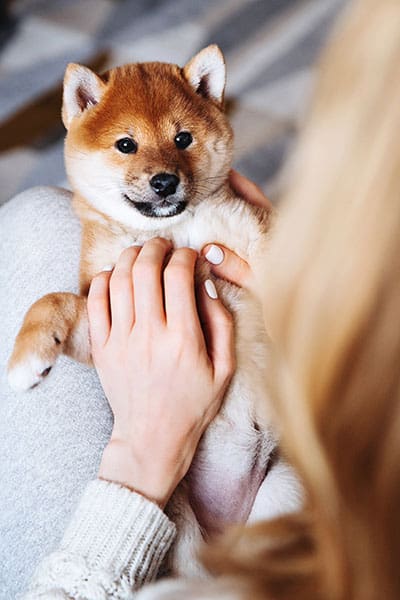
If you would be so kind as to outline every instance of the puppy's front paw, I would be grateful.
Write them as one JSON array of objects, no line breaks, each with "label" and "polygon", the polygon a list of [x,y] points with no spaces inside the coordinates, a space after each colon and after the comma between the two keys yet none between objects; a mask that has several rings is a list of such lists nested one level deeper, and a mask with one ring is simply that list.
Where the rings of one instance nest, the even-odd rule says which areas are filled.
[{"label": "puppy's front paw", "polygon": [[11,387],[19,391],[25,391],[40,383],[49,372],[60,354],[65,354],[87,364],[91,364],[91,359],[86,302],[86,298],[67,292],[56,292],[42,297],[32,305],[25,316],[22,326],[16,339],[13,352],[8,364],[8,379]]},{"label": "puppy's front paw", "polygon": [[58,339],[48,335],[46,341],[43,340],[43,335],[41,335],[40,343],[33,338],[29,340],[28,345],[26,340],[22,339],[17,339],[12,356],[9,362],[7,372],[9,385],[16,391],[26,391],[36,386],[48,375],[61,351],[61,344]]}]

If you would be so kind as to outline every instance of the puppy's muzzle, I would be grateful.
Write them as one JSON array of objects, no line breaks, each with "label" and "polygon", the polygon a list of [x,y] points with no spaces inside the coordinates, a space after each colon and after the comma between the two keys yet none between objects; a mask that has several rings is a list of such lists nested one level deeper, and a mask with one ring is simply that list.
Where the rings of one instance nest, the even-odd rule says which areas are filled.
[{"label": "puppy's muzzle", "polygon": [[181,187],[179,177],[173,174],[163,172],[152,176],[148,183],[152,193],[142,193],[139,201],[125,193],[123,195],[124,199],[136,208],[142,215],[153,218],[165,218],[177,216],[186,209],[187,203],[182,186]]},{"label": "puppy's muzzle", "polygon": [[167,173],[160,173],[155,175],[150,179],[149,183],[154,192],[160,197],[164,198],[175,193],[180,181],[176,175]]}]

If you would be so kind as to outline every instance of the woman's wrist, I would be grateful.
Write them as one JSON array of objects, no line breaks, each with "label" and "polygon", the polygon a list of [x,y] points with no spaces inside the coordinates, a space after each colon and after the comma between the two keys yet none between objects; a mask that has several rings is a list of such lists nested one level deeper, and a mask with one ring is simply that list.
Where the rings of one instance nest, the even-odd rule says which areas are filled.
[{"label": "woman's wrist", "polygon": [[155,503],[163,510],[178,483],[179,479],[176,474],[165,469],[158,469],[156,464],[154,469],[151,468],[151,464],[148,459],[142,462],[138,458],[137,454],[127,442],[112,438],[104,450],[98,473],[99,478],[116,483],[128,488],[133,491],[138,493]]}]

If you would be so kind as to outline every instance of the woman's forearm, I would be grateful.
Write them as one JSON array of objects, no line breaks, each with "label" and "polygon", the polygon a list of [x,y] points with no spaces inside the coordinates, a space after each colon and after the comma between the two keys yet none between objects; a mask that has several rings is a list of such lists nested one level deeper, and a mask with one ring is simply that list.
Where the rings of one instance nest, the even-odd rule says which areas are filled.
[{"label": "woman's forearm", "polygon": [[28,591],[21,600],[69,599],[90,600],[95,597],[117,597],[123,599],[132,598],[135,590],[155,578],[163,560],[175,537],[175,526],[157,505],[136,493],[117,484],[98,479],[89,483],[59,547],[56,551],[44,559],[37,569]]}]

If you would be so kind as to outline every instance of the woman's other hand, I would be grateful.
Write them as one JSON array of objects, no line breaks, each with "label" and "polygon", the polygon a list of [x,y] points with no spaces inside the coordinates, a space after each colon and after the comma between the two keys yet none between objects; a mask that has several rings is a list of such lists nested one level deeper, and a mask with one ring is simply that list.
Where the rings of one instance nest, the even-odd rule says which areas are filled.
[{"label": "woman's other hand", "polygon": [[141,247],[132,247],[125,250],[112,271],[104,271],[93,279],[88,298],[88,308],[93,360],[114,415],[114,425],[111,439],[104,452],[99,473],[100,477],[130,487],[163,507],[189,468],[198,443],[205,429],[217,413],[234,369],[233,328],[231,315],[216,296],[212,282],[205,282],[198,291],[196,304],[194,273],[197,253],[189,249],[177,249],[164,267],[172,246],[166,240],[155,238]]},{"label": "woman's other hand", "polygon": [[[255,282],[253,273],[248,263],[231,250],[219,244],[207,244],[202,250],[203,255],[211,265],[213,274],[234,284],[249,291],[253,291],[255,287]],[[272,205],[259,187],[248,179],[234,170],[231,170],[229,177],[230,184],[235,193],[251,204],[268,210],[272,210]]]},{"label": "woman's other hand", "polygon": [[229,177],[229,183],[235,193],[249,203],[267,210],[272,210],[272,205],[270,201],[259,187],[253,182],[233,169],[230,170]]}]

